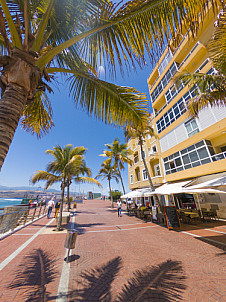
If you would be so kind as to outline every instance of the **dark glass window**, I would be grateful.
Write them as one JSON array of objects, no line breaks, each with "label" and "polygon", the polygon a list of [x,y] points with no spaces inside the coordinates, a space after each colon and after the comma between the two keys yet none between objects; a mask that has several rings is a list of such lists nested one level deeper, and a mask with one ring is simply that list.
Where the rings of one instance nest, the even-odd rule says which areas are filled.
[{"label": "dark glass window", "polygon": [[198,152],[200,159],[202,159],[208,157],[209,157],[208,153],[206,149],[206,147],[202,147],[204,148],[200,148],[198,151]]},{"label": "dark glass window", "polygon": [[174,112],[176,116],[179,114],[179,110],[178,107],[174,109],[176,110]]},{"label": "dark glass window", "polygon": [[174,161],[170,161],[172,162],[169,162],[170,166],[171,169],[175,168],[175,164]]},{"label": "dark glass window", "polygon": [[177,153],[174,153],[174,158],[177,157],[179,157],[180,153],[179,155],[179,152],[175,152]]},{"label": "dark glass window", "polygon": [[178,159],[175,159],[175,163],[177,167],[182,165],[182,163],[180,158],[176,158]]},{"label": "dark glass window", "polygon": [[166,163],[165,165],[165,169],[168,170],[170,169],[170,167],[169,163]]},{"label": "dark glass window", "polygon": [[177,167],[177,171],[180,171],[184,170],[183,167],[179,167],[178,169]]},{"label": "dark glass window", "polygon": [[200,161],[199,161],[192,163],[192,167],[195,167],[201,165]]},{"label": "dark glass window", "polygon": [[196,146],[192,145],[187,148],[188,152],[194,150],[196,148],[194,147]]},{"label": "dark glass window", "polygon": [[185,166],[185,169],[187,169],[191,168],[191,164],[189,164]]},{"label": "dark glass window", "polygon": [[190,160],[188,155],[184,155],[183,157],[182,155],[183,163],[186,164],[190,163]]},{"label": "dark glass window", "polygon": [[201,141],[195,144],[196,148],[198,148],[204,145],[204,141]]},{"label": "dark glass window", "polygon": [[199,160],[198,155],[196,151],[194,151],[190,153],[189,154],[191,161],[192,162],[194,162],[198,160],[198,158]]},{"label": "dark glass window", "polygon": [[209,151],[211,155],[214,155],[215,153],[213,147],[208,146]]},{"label": "dark glass window", "polygon": [[187,148],[184,149],[180,151],[181,153],[182,154],[188,153],[187,152]]},{"label": "dark glass window", "polygon": [[204,160],[201,160],[202,165],[206,164],[212,161],[208,158]]}]

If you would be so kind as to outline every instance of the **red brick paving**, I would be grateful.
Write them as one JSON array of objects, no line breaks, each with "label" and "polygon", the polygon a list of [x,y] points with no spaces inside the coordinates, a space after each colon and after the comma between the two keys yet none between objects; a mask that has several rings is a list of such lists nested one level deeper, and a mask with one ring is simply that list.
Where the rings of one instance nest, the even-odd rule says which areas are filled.
[{"label": "red brick paving", "polygon": [[[44,277],[47,283],[46,290],[50,297],[56,296],[58,287],[59,280],[62,268],[63,260],[65,253],[63,246],[65,238],[65,234],[54,233],[52,234],[41,234],[37,237],[8,264],[3,269],[0,273],[0,302],[9,302],[14,301],[18,302],[27,301],[41,301],[39,293],[42,273],[41,272],[40,255],[39,250],[43,254],[41,255],[46,271]],[[0,242],[1,252],[1,257],[6,258],[16,249],[30,238],[49,221],[46,217],[44,217],[25,228],[6,238]],[[30,235],[19,235],[26,233],[30,233]],[[50,226],[55,226],[54,221]],[[38,297],[33,295],[38,292]],[[48,273],[52,275],[48,277]]]},{"label": "red brick paving", "polygon": [[[78,214],[76,218],[77,227],[80,234],[77,239],[76,248],[74,252],[77,256],[71,265],[69,292],[69,301],[201,301],[226,301],[226,276],[225,272],[226,254],[226,235],[219,233],[204,230],[209,224],[201,224],[201,230],[192,226],[183,227],[184,231],[211,239],[219,243],[217,248],[213,242],[204,242],[200,239],[178,231],[170,231],[166,228],[150,223],[144,223],[140,224],[141,220],[135,217],[130,217],[124,214],[118,218],[115,210],[108,210],[109,203],[105,201],[86,201],[85,205],[78,205]],[[226,225],[214,227],[218,222],[210,225],[211,229],[223,231]],[[112,226],[112,232],[110,232],[108,226]],[[92,232],[95,230],[100,232]]]},{"label": "red brick paving", "polygon": [[[68,296],[68,301],[102,301],[106,302],[133,301],[195,301],[199,302],[226,301],[226,235],[208,230],[206,228],[222,232],[226,232],[226,225],[221,222],[203,224],[196,226],[183,226],[183,231],[205,237],[197,238],[178,231],[174,231],[150,222],[145,223],[138,218],[127,216],[124,211],[122,217],[118,217],[115,209],[111,210],[109,201],[85,201],[85,204],[78,204],[78,211],[75,218],[76,224],[75,226],[79,233],[77,238],[76,247],[71,258],[71,266]],[[41,301],[41,275],[40,252],[46,270],[45,275],[47,301],[55,300],[65,252],[63,246],[66,234],[52,232],[51,234],[42,233],[33,241],[13,260],[1,271],[0,284],[0,302],[17,301]],[[45,217],[26,228],[6,238],[0,242],[1,251],[0,256],[1,261],[8,256],[48,222]]]}]

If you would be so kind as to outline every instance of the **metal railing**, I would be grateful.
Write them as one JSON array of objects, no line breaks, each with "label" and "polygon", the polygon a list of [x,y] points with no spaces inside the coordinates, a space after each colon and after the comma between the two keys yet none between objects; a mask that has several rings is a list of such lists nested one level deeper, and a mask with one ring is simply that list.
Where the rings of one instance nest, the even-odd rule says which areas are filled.
[{"label": "metal railing", "polygon": [[216,161],[221,160],[226,158],[226,151],[221,153],[215,154],[211,156],[213,161]]},{"label": "metal railing", "polygon": [[0,234],[7,233],[5,232],[13,231],[16,227],[27,224],[29,222],[33,221],[33,220],[38,218],[43,215],[46,214],[46,205],[43,205],[34,207],[26,206],[22,206],[19,210],[17,205],[14,212],[13,207],[12,208],[12,212],[11,212],[0,214]]}]

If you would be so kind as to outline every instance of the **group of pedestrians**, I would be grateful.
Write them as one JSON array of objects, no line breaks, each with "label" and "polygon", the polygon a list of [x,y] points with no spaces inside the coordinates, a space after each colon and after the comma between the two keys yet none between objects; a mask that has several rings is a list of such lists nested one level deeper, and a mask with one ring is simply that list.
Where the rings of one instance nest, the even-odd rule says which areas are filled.
[{"label": "group of pedestrians", "polygon": [[56,218],[58,214],[60,206],[60,202],[58,201],[57,200],[55,204],[54,199],[54,198],[53,196],[49,202],[48,201],[47,210],[48,208],[47,218],[49,219],[53,209],[55,206],[55,212],[54,217]]}]

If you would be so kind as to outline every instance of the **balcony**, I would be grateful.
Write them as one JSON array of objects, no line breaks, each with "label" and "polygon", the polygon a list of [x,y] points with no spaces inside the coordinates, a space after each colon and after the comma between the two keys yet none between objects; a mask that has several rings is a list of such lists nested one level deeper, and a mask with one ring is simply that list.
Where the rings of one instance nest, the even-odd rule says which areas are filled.
[{"label": "balcony", "polygon": [[148,160],[153,160],[157,158],[158,156],[159,158],[159,153],[158,152],[154,152],[152,151],[148,153],[148,156],[151,158]]},{"label": "balcony", "polygon": [[218,154],[216,154],[211,156],[213,162],[214,161],[218,161],[226,158],[226,151]]}]

